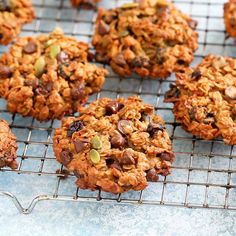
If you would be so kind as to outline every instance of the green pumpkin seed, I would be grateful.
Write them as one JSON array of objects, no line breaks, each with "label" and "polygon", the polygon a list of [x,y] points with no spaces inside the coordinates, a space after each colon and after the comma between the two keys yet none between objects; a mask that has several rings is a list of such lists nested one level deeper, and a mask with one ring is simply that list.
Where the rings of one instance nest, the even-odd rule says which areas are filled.
[{"label": "green pumpkin seed", "polygon": [[91,144],[94,149],[101,149],[102,148],[102,144],[101,140],[98,136],[94,136],[91,140]]},{"label": "green pumpkin seed", "polygon": [[92,149],[91,151],[90,149],[89,155],[90,159],[94,164],[98,164],[100,161],[100,156],[98,152],[94,149]]},{"label": "green pumpkin seed", "polygon": [[47,41],[44,46],[46,47],[44,48],[47,48],[55,42],[56,42],[56,39],[51,39]]},{"label": "green pumpkin seed", "polygon": [[44,57],[39,57],[35,63],[34,68],[35,68],[36,76],[40,76],[44,73],[46,64]]},{"label": "green pumpkin seed", "polygon": [[60,53],[61,49],[59,45],[52,45],[50,48],[50,56],[52,59],[56,58],[56,56]]},{"label": "green pumpkin seed", "polygon": [[124,37],[129,35],[129,31],[127,30],[123,30],[125,31],[122,31],[118,33],[119,35],[119,37]]}]

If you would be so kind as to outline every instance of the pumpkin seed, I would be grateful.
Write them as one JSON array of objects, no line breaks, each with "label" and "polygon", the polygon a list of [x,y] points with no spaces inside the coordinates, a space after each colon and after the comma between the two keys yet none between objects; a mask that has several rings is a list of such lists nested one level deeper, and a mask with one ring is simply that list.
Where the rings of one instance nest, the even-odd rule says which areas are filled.
[{"label": "pumpkin seed", "polygon": [[89,155],[90,159],[94,164],[98,164],[100,161],[100,156],[98,152],[94,149],[92,149],[91,151],[90,149]]}]

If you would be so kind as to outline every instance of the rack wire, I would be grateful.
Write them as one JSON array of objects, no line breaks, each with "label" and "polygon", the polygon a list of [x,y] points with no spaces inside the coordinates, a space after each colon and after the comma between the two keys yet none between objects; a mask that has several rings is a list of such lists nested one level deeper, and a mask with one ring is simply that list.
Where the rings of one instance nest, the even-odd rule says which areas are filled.
[{"label": "rack wire", "polygon": [[[13,115],[8,113],[4,101],[0,99],[0,117],[6,119],[11,125],[12,130],[17,136],[19,148],[18,153],[19,168],[14,171],[4,167],[0,171],[0,196],[10,197],[19,211],[26,214],[30,213],[38,202],[44,200],[57,200],[81,202],[104,202],[124,204],[131,203],[177,206],[181,207],[198,208],[236,209],[236,151],[234,146],[227,146],[219,139],[212,141],[201,140],[183,131],[180,126],[176,123],[171,111],[172,106],[163,102],[163,97],[170,84],[174,79],[174,75],[164,81],[141,79],[135,76],[123,80],[113,73],[108,66],[110,73],[101,92],[91,97],[89,102],[97,98],[107,96],[114,98],[120,96],[127,97],[132,94],[137,94],[146,101],[154,105],[157,114],[159,114],[165,119],[168,131],[173,141],[173,147],[177,157],[172,169],[172,175],[165,177],[161,177],[157,183],[150,183],[146,190],[115,195],[99,191],[80,190],[74,185],[75,177],[70,175],[64,180],[63,167],[56,162],[52,149],[52,138],[54,129],[61,124],[57,120],[41,123],[30,117],[24,118],[17,114]],[[204,55],[211,53],[232,56],[236,53],[236,48],[233,40],[226,37],[223,21],[223,0],[175,0],[174,3],[184,12],[190,15],[199,22],[198,28],[199,36],[199,48],[196,53],[193,65],[198,63]],[[96,14],[95,10],[84,10],[72,8],[68,0],[33,0],[37,13],[37,18],[33,23],[25,26],[21,35],[27,35],[50,32],[57,26],[63,28],[65,33],[87,42],[91,42]],[[103,0],[100,6],[109,7],[115,7],[130,0]],[[0,53],[6,51],[7,47],[0,47]],[[63,171],[56,173],[57,168]]]}]

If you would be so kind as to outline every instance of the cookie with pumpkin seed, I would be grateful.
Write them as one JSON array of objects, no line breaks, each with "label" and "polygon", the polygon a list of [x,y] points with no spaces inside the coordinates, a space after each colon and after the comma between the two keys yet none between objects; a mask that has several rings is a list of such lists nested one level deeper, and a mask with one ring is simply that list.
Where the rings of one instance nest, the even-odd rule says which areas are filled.
[{"label": "cookie with pumpkin seed", "polygon": [[77,178],[76,184],[82,189],[101,190],[114,193],[121,193],[130,190],[141,190],[147,187],[148,181],[157,181],[159,175],[167,176],[170,172],[170,168],[175,156],[172,151],[171,141],[165,128],[163,120],[158,116],[154,114],[154,108],[150,105],[145,103],[139,98],[134,96],[127,99],[121,98],[113,100],[109,98],[102,98],[95,101],[86,108],[82,110],[79,117],[71,117],[63,119],[61,128],[56,129],[53,141],[53,147],[57,160],[75,174]]},{"label": "cookie with pumpkin seed", "polygon": [[77,7],[81,6],[87,8],[95,8],[97,3],[101,1],[99,0],[71,0],[71,4],[75,7]]},{"label": "cookie with pumpkin seed", "polygon": [[23,25],[23,24],[32,22],[32,21],[35,17],[35,13],[34,9],[30,0],[0,0],[0,44],[8,45],[20,32]]},{"label": "cookie with pumpkin seed", "polygon": [[41,35],[34,37],[27,37],[19,38],[15,44],[10,49],[8,53],[3,54],[0,60],[0,96],[6,99],[8,111],[15,113],[19,113],[24,116],[32,116],[41,121],[57,118],[59,119],[66,115],[76,112],[87,100],[89,95],[99,91],[104,83],[105,75],[107,75],[107,71],[92,64],[87,60],[91,57],[87,43],[79,42],[75,39],[64,36],[62,30],[58,29],[48,35]]},{"label": "cookie with pumpkin seed", "polygon": [[232,145],[236,144],[236,60],[232,58],[212,55],[209,55],[203,59],[201,63],[195,68],[189,68],[183,73],[177,73],[176,85],[171,85],[171,89],[165,94],[165,101],[174,103],[173,111],[177,121],[181,124],[184,129],[201,138],[209,140],[222,136],[225,143]]},{"label": "cookie with pumpkin seed", "polygon": [[227,33],[232,37],[236,39],[236,0],[229,0],[228,2],[224,4],[224,21]]},{"label": "cookie with pumpkin seed", "polygon": [[5,120],[1,120],[0,118],[0,168],[7,166],[13,169],[16,169],[18,165],[16,159],[16,155],[17,147],[16,138],[14,134],[11,131],[8,124]]},{"label": "cookie with pumpkin seed", "polygon": [[116,73],[122,76],[130,76],[133,71],[143,77],[150,77],[164,79],[172,72],[183,70],[193,59],[193,54],[198,46],[198,34],[195,30],[197,22],[179,11],[173,4],[163,0],[140,0],[135,3],[128,3],[118,8],[107,10],[103,9],[99,9],[98,16],[96,22],[96,30],[93,39],[93,44],[96,49],[96,57],[97,61],[109,64]]}]

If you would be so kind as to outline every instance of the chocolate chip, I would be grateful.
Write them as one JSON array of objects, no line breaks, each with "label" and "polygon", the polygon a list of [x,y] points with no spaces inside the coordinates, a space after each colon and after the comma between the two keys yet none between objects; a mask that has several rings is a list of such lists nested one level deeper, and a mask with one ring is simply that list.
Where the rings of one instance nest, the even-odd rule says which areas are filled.
[{"label": "chocolate chip", "polygon": [[185,61],[181,59],[178,59],[177,62],[177,64],[181,65],[185,65]]},{"label": "chocolate chip", "polygon": [[174,159],[174,154],[172,153],[166,152],[162,152],[164,153],[161,153],[159,157],[163,160],[166,161],[170,161]]},{"label": "chocolate chip", "polygon": [[155,169],[154,168],[150,169],[147,173],[147,177],[148,181],[157,182],[159,178],[157,173]]},{"label": "chocolate chip", "polygon": [[166,51],[166,49],[162,48],[157,48],[156,53],[156,60],[158,64],[163,64],[163,63],[165,59],[164,55]]},{"label": "chocolate chip", "polygon": [[78,131],[82,129],[83,129],[84,126],[82,121],[75,121],[73,122],[69,125],[69,127],[67,132],[67,136],[70,137],[74,134],[73,133]]},{"label": "chocolate chip", "polygon": [[192,78],[197,80],[201,78],[202,75],[200,70],[197,69],[197,70],[193,72],[191,76]]},{"label": "chocolate chip", "polygon": [[121,103],[119,103],[115,101],[111,101],[113,102],[109,102],[106,106],[105,108],[106,110],[106,115],[110,116],[108,115],[116,114],[119,110],[123,108],[125,106]]},{"label": "chocolate chip", "polygon": [[143,57],[137,57],[133,58],[131,62],[131,66],[136,67],[147,67],[149,64],[149,62],[147,58]]},{"label": "chocolate chip", "polygon": [[0,39],[2,39],[4,35],[2,34],[4,33],[0,33]]},{"label": "chocolate chip", "polygon": [[9,4],[8,0],[1,0],[0,3],[0,11],[6,11],[10,12],[11,10],[11,8]]},{"label": "chocolate chip", "polygon": [[166,128],[162,126],[162,125],[154,123],[149,123],[147,130],[147,131],[150,135],[152,138],[154,134],[159,131],[162,131]]},{"label": "chocolate chip", "polygon": [[130,126],[131,127],[130,121],[126,120],[120,120],[117,125],[117,129],[118,129],[120,133],[125,134],[126,134],[126,130],[125,129]]},{"label": "chocolate chip", "polygon": [[114,163],[112,164],[108,167],[113,168],[120,170],[121,172],[122,170],[121,166],[117,163]]},{"label": "chocolate chip", "polygon": [[84,85],[80,84],[77,84],[77,86],[72,88],[71,91],[72,98],[75,100],[77,99],[81,99],[85,98],[86,94]]},{"label": "chocolate chip", "polygon": [[170,90],[168,90],[165,94],[164,98],[164,102],[175,102],[178,98],[180,94],[180,92],[177,86],[173,84],[170,84]]},{"label": "chocolate chip", "polygon": [[113,148],[120,148],[124,147],[125,143],[126,142],[124,137],[119,133],[117,134],[116,134],[112,137],[110,142],[111,142],[112,149]]},{"label": "chocolate chip", "polygon": [[109,158],[105,160],[106,162],[107,167],[108,166],[112,165],[115,161],[114,159],[110,158]]},{"label": "chocolate chip", "polygon": [[88,52],[87,58],[89,62],[90,62],[94,60],[95,56],[92,52]]},{"label": "chocolate chip", "polygon": [[67,63],[69,62],[69,58],[68,53],[67,55],[64,51],[60,51],[57,55],[56,57],[58,62],[60,63],[64,63],[62,64]]},{"label": "chocolate chip", "polygon": [[49,91],[43,86],[42,85],[38,85],[36,89],[35,90],[36,94],[39,95],[48,96],[49,95]]},{"label": "chocolate chip", "polygon": [[4,65],[0,65],[0,79],[3,79],[11,77],[13,72],[12,73],[12,69],[9,67]]},{"label": "chocolate chip", "polygon": [[120,160],[120,163],[126,165],[136,164],[135,163],[135,159],[134,161],[133,154],[129,151],[124,151],[123,156]]},{"label": "chocolate chip", "polygon": [[225,91],[225,95],[229,98],[233,100],[235,100],[236,98],[236,87],[234,86],[230,86],[226,88]]},{"label": "chocolate chip", "polygon": [[36,52],[37,50],[37,46],[34,42],[30,41],[23,47],[23,52],[27,54],[31,54]]},{"label": "chocolate chip", "polygon": [[53,82],[52,81],[48,81],[46,85],[45,84],[45,89],[50,92],[53,88]]},{"label": "chocolate chip", "polygon": [[114,61],[117,65],[121,66],[125,66],[126,65],[126,61],[122,53],[119,53],[119,55],[118,53],[114,59]]},{"label": "chocolate chip", "polygon": [[188,22],[187,22],[189,27],[193,29],[194,31],[196,29],[198,22],[196,20],[190,19],[192,20],[188,20]]},{"label": "chocolate chip", "polygon": [[65,150],[61,152],[60,157],[62,164],[66,166],[67,165],[70,163],[73,158],[72,153],[71,153],[68,151]]},{"label": "chocolate chip", "polygon": [[196,115],[198,108],[197,106],[193,106],[189,111],[189,116],[191,120],[195,120],[196,119]]},{"label": "chocolate chip", "polygon": [[109,33],[110,29],[110,26],[107,24],[102,20],[101,19],[98,25],[98,30],[99,34],[103,36]]},{"label": "chocolate chip", "polygon": [[88,141],[82,140],[76,140],[74,141],[73,141],[75,148],[76,152],[78,153],[82,151],[88,144]]},{"label": "chocolate chip", "polygon": [[35,89],[37,88],[39,84],[39,81],[36,77],[35,79],[29,80],[25,80],[24,84],[27,86],[31,86],[34,90]]}]

